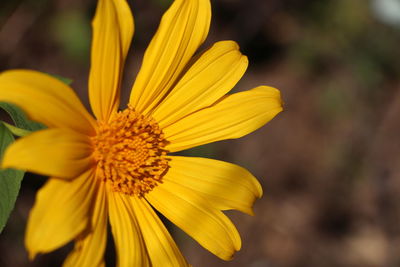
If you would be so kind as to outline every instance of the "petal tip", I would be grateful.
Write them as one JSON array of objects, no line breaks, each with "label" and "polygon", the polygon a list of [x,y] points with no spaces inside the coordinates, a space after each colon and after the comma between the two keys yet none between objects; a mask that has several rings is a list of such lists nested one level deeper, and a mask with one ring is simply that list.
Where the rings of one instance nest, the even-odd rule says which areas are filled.
[{"label": "petal tip", "polygon": [[258,183],[257,187],[257,191],[256,198],[260,199],[263,195],[263,191],[262,187],[260,183]]},{"label": "petal tip", "polygon": [[244,65],[246,69],[248,67],[249,63],[248,57],[245,55],[241,54],[240,63]]},{"label": "petal tip", "polygon": [[246,213],[251,216],[255,216],[255,214],[253,208],[252,208]]},{"label": "petal tip", "polygon": [[220,258],[225,261],[230,261],[234,259],[235,253],[239,251],[241,247],[241,245],[238,249],[235,245],[235,248],[231,251],[223,255],[216,255]]},{"label": "petal tip", "polygon": [[232,51],[233,50],[239,50],[240,48],[240,47],[236,41],[230,40],[222,40],[224,41],[219,41],[214,44],[213,46],[218,47],[230,47]]},{"label": "petal tip", "polygon": [[30,249],[26,249],[28,250],[28,257],[29,261],[32,261],[30,262],[34,261],[34,260],[36,257],[38,253]]}]

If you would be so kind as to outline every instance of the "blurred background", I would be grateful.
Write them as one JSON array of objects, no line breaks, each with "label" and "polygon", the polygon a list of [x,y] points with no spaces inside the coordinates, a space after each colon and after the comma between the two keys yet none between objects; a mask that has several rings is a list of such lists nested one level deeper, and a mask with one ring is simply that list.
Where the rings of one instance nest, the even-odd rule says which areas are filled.
[{"label": "blurred background", "polygon": [[[235,212],[227,212],[241,232],[243,246],[231,262],[224,262],[203,249],[174,226],[169,226],[185,255],[194,266],[295,267],[392,267],[400,266],[400,93],[400,0],[212,0],[213,18],[210,34],[203,49],[220,40],[230,39],[238,42],[243,53],[249,57],[250,65],[247,73],[234,90],[246,90],[262,84],[280,88],[285,102],[285,111],[261,129],[241,139],[220,142],[184,152],[184,154],[210,157],[239,164],[251,170],[259,179],[264,189],[264,197],[255,203],[255,217]],[[90,24],[97,1],[63,0],[2,0],[0,6],[0,69],[29,68],[74,79],[73,87],[88,107],[87,88],[91,29]],[[21,193],[8,224],[0,236],[0,266],[8,267],[31,266],[59,266],[71,248],[71,244],[53,253],[40,256],[33,262],[29,262],[23,244],[23,237],[28,214],[33,204],[35,193],[46,179],[28,174],[22,184]],[[125,103],[145,49],[156,29],[161,16],[172,0],[129,0],[136,22],[136,31],[127,64],[123,93]],[[111,267],[115,261],[113,245],[109,242],[107,261]]]}]

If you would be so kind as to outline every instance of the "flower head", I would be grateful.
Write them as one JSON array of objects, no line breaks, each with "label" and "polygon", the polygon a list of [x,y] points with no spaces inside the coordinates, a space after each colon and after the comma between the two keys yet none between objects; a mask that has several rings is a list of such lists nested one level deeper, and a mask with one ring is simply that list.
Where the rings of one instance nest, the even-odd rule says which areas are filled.
[{"label": "flower head", "polygon": [[229,260],[241,246],[240,237],[235,227],[222,211],[232,209],[251,214],[253,202],[263,194],[260,184],[247,170],[233,164],[204,158],[173,156],[169,153],[225,139],[239,138],[262,126],[282,110],[279,90],[264,86],[233,94],[227,94],[239,80],[247,68],[247,58],[241,54],[236,43],[229,41],[218,42],[189,64],[194,54],[208,34],[211,13],[209,0],[175,0],[163,17],[160,26],[145,53],[142,65],[133,86],[128,106],[119,112],[119,97],[123,66],[133,35],[133,18],[125,0],[99,0],[93,24],[93,36],[89,85],[90,103],[94,116],[90,115],[70,87],[46,74],[27,70],[13,70],[0,73],[0,101],[7,101],[18,105],[33,119],[47,125],[47,129],[36,132],[18,140],[7,149],[1,166],[21,169],[49,176],[49,180],[39,192],[29,218],[25,242],[31,259],[38,253],[50,252],[74,240],[76,245],[65,261],[64,266],[103,266],[108,222],[110,223],[118,256],[118,266],[189,266],[154,210],[157,210],[207,249],[222,259]]}]

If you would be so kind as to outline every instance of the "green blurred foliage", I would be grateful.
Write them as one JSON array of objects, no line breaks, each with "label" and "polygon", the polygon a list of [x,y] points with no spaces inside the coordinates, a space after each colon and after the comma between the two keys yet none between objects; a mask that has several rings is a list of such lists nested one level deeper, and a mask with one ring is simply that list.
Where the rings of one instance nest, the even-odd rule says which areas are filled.
[{"label": "green blurred foliage", "polygon": [[[398,47],[400,40],[398,29],[389,27],[377,22],[371,13],[370,6],[363,0],[330,0],[328,1],[313,1],[307,11],[297,15],[300,25],[300,38],[293,42],[289,48],[289,54],[294,68],[304,74],[319,80],[321,93],[319,97],[321,112],[329,118],[335,117],[332,112],[344,115],[351,111],[357,101],[364,101],[372,106],[381,103],[383,93],[380,89],[386,81],[400,77],[400,51]],[[332,78],[333,72],[340,72],[344,72],[343,76],[351,76],[350,81],[341,82]],[[353,95],[357,93],[357,99]]]},{"label": "green blurred foliage", "polygon": [[[10,214],[13,209],[19,192],[22,179],[24,175],[23,171],[11,169],[2,169],[0,172],[0,233],[1,233],[8,220]],[[14,138],[11,132],[2,124],[0,124],[0,155],[2,156],[9,145],[14,142]]]},{"label": "green blurred foliage", "polygon": [[65,53],[67,58],[78,63],[87,60],[90,48],[91,34],[90,21],[85,14],[78,10],[68,10],[64,12],[59,14],[53,17],[52,26],[52,34],[55,40],[62,48]]},{"label": "green blurred foliage", "polygon": [[[357,69],[366,62],[369,62],[368,67],[363,70],[367,74],[378,71],[385,71],[387,67],[391,68],[394,75],[400,74],[400,68],[394,60],[400,56],[400,51],[392,48],[397,47],[399,40],[399,34],[393,34],[396,29],[391,29],[379,24],[371,17],[371,13],[368,5],[366,5],[364,0],[357,0],[351,1],[343,0],[327,1],[316,2],[307,13],[303,13],[300,17],[301,31],[302,38],[292,45],[292,56],[310,68],[314,67],[318,67],[318,59],[324,59],[329,60],[332,64],[341,63],[354,64]],[[361,75],[364,77],[369,77],[369,75]]]}]

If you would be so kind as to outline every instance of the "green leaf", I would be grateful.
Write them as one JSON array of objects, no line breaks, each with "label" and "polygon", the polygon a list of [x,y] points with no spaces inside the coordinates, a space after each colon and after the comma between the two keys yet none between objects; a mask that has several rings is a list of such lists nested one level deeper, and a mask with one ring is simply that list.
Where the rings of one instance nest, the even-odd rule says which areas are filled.
[{"label": "green leaf", "polygon": [[0,102],[0,108],[4,109],[10,116],[14,122],[17,127],[25,130],[34,131],[40,130],[46,128],[45,126],[39,123],[29,120],[23,111],[18,107],[13,104],[4,102]]},{"label": "green leaf", "polygon": [[22,129],[7,123],[3,121],[4,126],[15,136],[21,137],[31,134],[29,133],[33,133],[31,131]]},{"label": "green leaf", "polygon": [[50,75],[59,80],[68,85],[71,85],[73,81],[74,80],[64,77],[61,76],[56,74],[52,74],[48,73]]},{"label": "green leaf", "polygon": [[[22,179],[23,179],[24,173],[23,171],[11,169],[7,169],[5,170],[0,170],[0,233],[1,233],[6,224],[12,210],[13,210],[19,191]],[[11,132],[2,124],[0,124],[0,154],[3,155],[6,148],[15,140]]]}]

